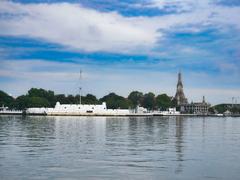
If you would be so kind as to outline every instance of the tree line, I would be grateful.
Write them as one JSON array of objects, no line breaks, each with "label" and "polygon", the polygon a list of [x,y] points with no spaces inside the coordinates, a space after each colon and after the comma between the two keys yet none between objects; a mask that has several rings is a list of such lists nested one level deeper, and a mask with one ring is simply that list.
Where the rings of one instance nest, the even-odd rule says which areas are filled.
[{"label": "tree line", "polygon": [[210,112],[214,114],[215,113],[225,113],[227,111],[231,112],[233,114],[240,114],[240,104],[219,104],[217,105],[216,105],[210,108],[209,111]]},{"label": "tree line", "polygon": [[[175,107],[176,103],[174,99],[166,94],[161,94],[156,96],[154,93],[150,92],[145,94],[141,92],[137,91],[132,91],[126,98],[122,96],[118,95],[114,93],[110,93],[107,95],[99,99],[95,96],[91,94],[88,94],[84,96],[81,96],[81,100],[82,104],[101,104],[102,102],[106,102],[107,108],[112,109],[123,109],[134,108],[139,105],[148,109],[148,110],[152,110],[156,109],[165,110],[170,107]],[[0,106],[6,106],[12,109],[19,109],[21,110],[32,107],[54,107],[57,101],[63,104],[79,104],[80,100],[80,95],[75,95],[55,94],[54,91],[42,89],[43,88],[32,88],[24,95],[19,96],[16,98],[14,98],[5,92],[0,90]]]}]

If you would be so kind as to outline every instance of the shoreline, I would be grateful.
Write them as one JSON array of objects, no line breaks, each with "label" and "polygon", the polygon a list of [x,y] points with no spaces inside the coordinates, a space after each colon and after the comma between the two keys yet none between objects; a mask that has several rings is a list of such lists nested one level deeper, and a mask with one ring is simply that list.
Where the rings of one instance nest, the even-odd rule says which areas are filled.
[{"label": "shoreline", "polygon": [[10,115],[27,116],[50,116],[48,117],[57,116],[68,116],[91,117],[159,117],[164,116],[162,117],[172,116],[189,117],[240,117],[240,114],[232,115],[215,115],[213,114],[209,115],[191,114],[171,114],[167,115],[157,114],[152,113],[152,114],[116,114],[117,115],[109,114],[53,114],[49,115],[45,114],[36,114],[38,113],[32,114],[17,113],[11,112],[0,112],[0,115]]}]

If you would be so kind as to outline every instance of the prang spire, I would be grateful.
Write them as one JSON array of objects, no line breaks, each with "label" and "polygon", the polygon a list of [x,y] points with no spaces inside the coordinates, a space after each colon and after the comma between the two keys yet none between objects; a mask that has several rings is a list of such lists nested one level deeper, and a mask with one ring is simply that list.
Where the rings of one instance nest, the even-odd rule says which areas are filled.
[{"label": "prang spire", "polygon": [[181,71],[179,71],[178,76],[178,81],[177,86],[179,86],[179,85],[183,87],[182,78]]},{"label": "prang spire", "polygon": [[186,98],[185,97],[183,90],[182,76],[180,71],[179,70],[178,77],[177,88],[175,98],[177,100],[177,104],[180,105],[180,104],[184,104],[188,103]]}]

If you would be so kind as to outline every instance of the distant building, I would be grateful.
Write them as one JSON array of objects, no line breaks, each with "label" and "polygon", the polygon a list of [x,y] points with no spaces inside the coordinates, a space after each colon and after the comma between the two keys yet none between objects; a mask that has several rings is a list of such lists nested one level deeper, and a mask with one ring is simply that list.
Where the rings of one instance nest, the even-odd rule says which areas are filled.
[{"label": "distant building", "polygon": [[184,113],[197,114],[201,115],[205,115],[208,114],[208,109],[210,108],[210,104],[206,102],[205,103],[205,98],[203,95],[203,101],[201,102],[193,102],[185,104],[181,104],[180,107],[180,111]]},{"label": "distant building", "polygon": [[188,103],[187,98],[186,99],[183,91],[183,86],[181,72],[179,72],[178,75],[178,79],[177,88],[175,96],[175,100],[177,101],[177,105],[186,104]]},{"label": "distant building", "polygon": [[202,115],[208,114],[208,109],[210,108],[210,104],[205,101],[205,97],[203,95],[203,99],[202,102],[194,102],[188,103],[188,101],[184,94],[183,89],[182,76],[180,71],[178,74],[178,79],[177,88],[176,92],[175,99],[177,103],[177,105],[180,109],[180,112],[183,113],[197,114]]}]

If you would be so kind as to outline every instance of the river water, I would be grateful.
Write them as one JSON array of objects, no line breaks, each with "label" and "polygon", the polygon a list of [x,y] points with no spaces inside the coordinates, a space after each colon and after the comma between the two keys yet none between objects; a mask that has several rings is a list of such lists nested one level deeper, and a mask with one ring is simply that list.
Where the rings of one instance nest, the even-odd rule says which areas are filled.
[{"label": "river water", "polygon": [[189,179],[240,179],[240,118],[206,117],[112,117],[57,117],[31,116],[27,117],[17,116],[0,116],[0,179],[96,179],[180,179],[184,180]]}]

